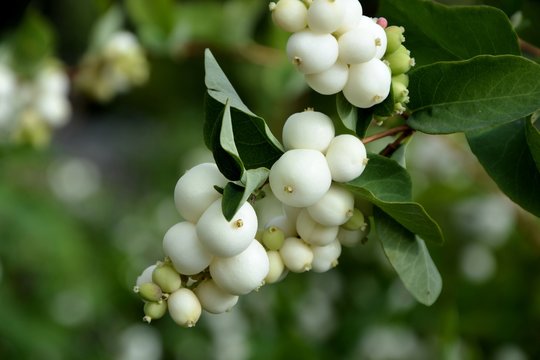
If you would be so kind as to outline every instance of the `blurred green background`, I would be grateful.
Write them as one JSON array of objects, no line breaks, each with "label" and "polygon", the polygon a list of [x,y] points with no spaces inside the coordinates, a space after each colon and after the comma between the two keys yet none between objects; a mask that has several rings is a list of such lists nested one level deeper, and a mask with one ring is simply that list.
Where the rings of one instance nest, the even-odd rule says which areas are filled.
[{"label": "blurred green background", "polygon": [[[481,359],[516,360],[540,358],[540,223],[502,195],[471,154],[461,136],[415,136],[408,150],[408,167],[412,174],[416,197],[442,226],[448,240],[442,247],[429,247],[444,281],[441,297],[431,308],[417,303],[406,291],[387,262],[376,239],[343,252],[338,268],[324,274],[290,274],[285,280],[242,298],[232,312],[222,315],[204,314],[195,329],[178,328],[168,317],[148,325],[142,322],[142,302],[131,292],[136,277],[148,265],[163,257],[160,241],[168,228],[179,221],[172,195],[177,178],[189,167],[211,158],[202,141],[204,80],[203,49],[209,46],[249,108],[266,119],[277,137],[288,114],[310,107],[334,115],[334,99],[311,93],[286,59],[283,50],[287,35],[272,26],[265,0],[202,1],[142,0],[118,3],[126,15],[124,26],[139,35],[151,64],[148,84],[121,95],[107,104],[98,104],[78,93],[71,92],[73,111],[69,124],[55,132],[50,146],[41,150],[23,146],[0,146],[0,359],[448,359]],[[112,3],[106,0],[44,0],[19,3],[20,11],[2,15],[2,38],[9,37],[31,9],[41,14],[54,33],[53,51],[69,69],[74,69],[86,49],[92,27]],[[540,1],[529,0],[443,1],[450,4],[484,3],[502,8],[516,24],[521,37],[540,47]],[[365,13],[375,17],[378,1],[362,1]]]}]

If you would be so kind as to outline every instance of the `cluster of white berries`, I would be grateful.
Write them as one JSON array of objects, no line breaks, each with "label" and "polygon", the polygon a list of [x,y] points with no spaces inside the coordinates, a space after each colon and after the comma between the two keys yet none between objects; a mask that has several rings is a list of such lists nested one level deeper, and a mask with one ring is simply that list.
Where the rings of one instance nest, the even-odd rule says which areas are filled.
[{"label": "cluster of white berries", "polygon": [[86,53],[82,60],[75,78],[75,86],[79,89],[91,96],[97,101],[104,102],[110,101],[116,95],[128,91],[131,87],[142,85],[148,80],[149,74],[149,65],[142,48],[137,39],[132,33],[125,31],[117,31],[111,35],[102,48]]},{"label": "cluster of white berries", "polygon": [[305,74],[306,83],[314,90],[325,95],[335,94],[341,91],[350,103],[360,108],[367,108],[382,102],[389,94],[391,86],[391,73],[386,63],[381,60],[386,51],[387,40],[384,28],[385,24],[364,15],[359,0],[315,0],[311,1],[293,0],[279,0],[279,2],[269,4],[275,24],[284,30],[293,33],[288,40],[286,48],[287,55],[299,71]]},{"label": "cluster of white berries", "polygon": [[61,66],[55,62],[51,61],[44,64],[34,74],[25,76],[16,74],[8,63],[0,62],[0,142],[29,143],[34,146],[43,146],[49,142],[52,129],[64,125],[69,119],[71,108],[68,98],[69,86],[69,81]]},{"label": "cluster of white berries", "polygon": [[224,188],[228,182],[213,162],[200,164],[187,171],[177,182],[174,195],[176,207],[184,221],[172,226],[166,233],[163,240],[165,261],[149,267],[139,276],[135,289],[144,300],[145,321],[160,318],[168,311],[174,321],[184,327],[194,326],[203,310],[213,313],[221,313],[230,310],[237,302],[240,295],[248,294],[265,284],[274,283],[284,278],[289,271],[296,272],[313,271],[324,272],[336,266],[342,245],[353,246],[365,236],[368,230],[364,215],[356,208],[354,195],[337,183],[351,181],[362,173],[367,163],[365,147],[359,139],[350,135],[336,135],[331,118],[319,112],[308,110],[289,116],[283,129],[283,141],[287,150],[272,166],[269,176],[269,183],[260,191],[280,202],[280,214],[261,224],[261,217],[249,200],[241,205],[230,221],[225,218],[222,209],[222,194],[215,189]]}]

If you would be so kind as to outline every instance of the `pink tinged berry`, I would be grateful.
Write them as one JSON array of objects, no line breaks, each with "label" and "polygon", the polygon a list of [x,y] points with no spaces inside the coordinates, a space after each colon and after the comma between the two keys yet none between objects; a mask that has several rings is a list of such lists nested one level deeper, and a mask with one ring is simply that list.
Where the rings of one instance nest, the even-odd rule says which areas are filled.
[{"label": "pink tinged berry", "polygon": [[386,18],[382,17],[381,17],[377,19],[376,23],[384,29],[386,29],[388,25],[388,22]]}]

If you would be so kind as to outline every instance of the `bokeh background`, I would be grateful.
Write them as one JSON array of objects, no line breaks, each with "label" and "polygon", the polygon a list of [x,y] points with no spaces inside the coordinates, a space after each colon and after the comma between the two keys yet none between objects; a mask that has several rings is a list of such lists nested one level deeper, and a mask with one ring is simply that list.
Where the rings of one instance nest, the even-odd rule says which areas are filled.
[{"label": "bokeh background", "polygon": [[[71,78],[76,75],[97,23],[116,4],[123,14],[122,28],[137,34],[150,67],[147,82],[102,103],[72,87],[69,93],[71,112],[68,124],[54,131],[49,145],[37,148],[27,144],[0,144],[0,359],[348,359],[474,359],[519,360],[540,358],[540,222],[504,197],[475,160],[461,136],[415,136],[408,149],[407,164],[413,178],[415,196],[440,223],[448,239],[443,246],[429,248],[444,281],[442,295],[430,308],[417,303],[406,291],[388,263],[376,239],[343,251],[338,268],[324,274],[290,274],[285,280],[243,297],[232,312],[222,315],[204,314],[195,329],[181,329],[167,317],[148,325],[142,322],[142,303],[132,291],[136,276],[146,267],[162,257],[161,240],[167,229],[180,220],[174,206],[172,193],[178,177],[189,167],[212,158],[203,145],[204,48],[210,47],[242,98],[254,112],[264,117],[277,137],[287,116],[308,107],[334,115],[334,98],[313,94],[286,60],[283,49],[287,36],[272,25],[265,0],[128,1],[116,3],[106,0],[19,1],[12,11],[2,10],[0,41],[9,41],[29,16],[39,16],[52,35],[46,45],[48,55],[58,58]],[[482,3],[499,7],[510,16],[522,38],[540,47],[540,0],[447,1],[448,5]],[[377,1],[362,1],[366,15],[377,15]]]}]

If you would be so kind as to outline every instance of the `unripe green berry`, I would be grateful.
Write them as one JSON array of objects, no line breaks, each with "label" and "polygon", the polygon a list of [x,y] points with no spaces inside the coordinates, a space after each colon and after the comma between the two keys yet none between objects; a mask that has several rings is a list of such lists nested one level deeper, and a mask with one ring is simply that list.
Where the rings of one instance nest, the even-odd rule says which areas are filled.
[{"label": "unripe green berry", "polygon": [[406,74],[400,74],[398,75],[392,76],[392,83],[398,83],[402,84],[407,88],[409,84],[409,76]]},{"label": "unripe green berry", "polygon": [[351,231],[359,229],[366,226],[366,223],[364,215],[359,209],[355,208],[353,212],[352,218],[351,216],[348,221],[342,225],[342,228],[346,229]]},{"label": "unripe green berry", "polygon": [[393,98],[395,103],[408,103],[409,99],[409,95],[408,97],[409,92],[406,86],[400,82],[392,82],[392,86]]},{"label": "unripe green berry", "polygon": [[152,277],[152,281],[161,288],[162,291],[166,293],[170,293],[175,291],[181,287],[181,280],[180,276],[172,266],[168,264],[162,264],[157,266],[153,272]]},{"label": "unripe green berry", "polygon": [[159,319],[164,316],[167,310],[167,302],[165,301],[161,301],[157,302],[146,302],[144,306],[144,312],[145,316],[143,317],[143,321],[150,323],[152,320]]},{"label": "unripe green berry", "polygon": [[279,227],[271,226],[265,230],[262,236],[262,242],[265,247],[269,250],[279,250],[283,244],[285,239],[285,235],[283,231]]},{"label": "unripe green berry", "polygon": [[364,239],[365,239],[369,232],[370,228],[369,223],[366,223],[366,226],[363,227],[356,230],[348,230],[342,227],[340,229],[337,238],[342,245],[346,247],[352,247],[356,245]]},{"label": "unripe green berry", "polygon": [[403,34],[405,30],[402,26],[388,26],[385,30],[387,38],[387,45],[386,54],[390,54],[396,51],[401,45],[405,40],[405,38]]},{"label": "unripe green berry", "polygon": [[163,292],[159,286],[153,283],[149,282],[150,283],[144,283],[139,286],[135,286],[134,290],[143,300],[151,302],[157,302],[161,300],[163,296]]},{"label": "unripe green berry", "polygon": [[401,44],[397,50],[385,57],[385,59],[388,63],[392,73],[392,75],[397,75],[405,73],[409,71],[414,64],[414,60],[410,56],[410,51]]}]

